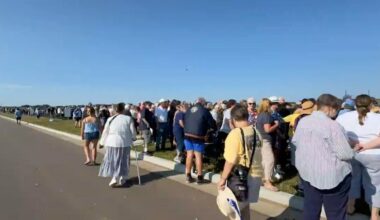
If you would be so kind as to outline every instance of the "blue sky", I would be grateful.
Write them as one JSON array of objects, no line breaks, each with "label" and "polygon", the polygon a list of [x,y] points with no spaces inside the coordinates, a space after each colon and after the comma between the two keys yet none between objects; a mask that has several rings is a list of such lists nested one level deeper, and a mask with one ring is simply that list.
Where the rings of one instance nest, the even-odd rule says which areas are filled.
[{"label": "blue sky", "polygon": [[271,95],[284,96],[289,100],[298,100],[304,97],[316,97],[322,93],[329,92],[341,97],[345,90],[354,95],[370,90],[372,95],[380,97],[380,1],[362,1],[320,0],[316,1],[228,0],[134,0],[107,1],[93,0],[1,0],[0,8],[0,105],[41,104],[66,104],[128,102],[137,102],[143,100],[157,100],[162,97],[192,100],[201,95],[210,100],[233,98],[239,99],[253,96],[258,99]]}]

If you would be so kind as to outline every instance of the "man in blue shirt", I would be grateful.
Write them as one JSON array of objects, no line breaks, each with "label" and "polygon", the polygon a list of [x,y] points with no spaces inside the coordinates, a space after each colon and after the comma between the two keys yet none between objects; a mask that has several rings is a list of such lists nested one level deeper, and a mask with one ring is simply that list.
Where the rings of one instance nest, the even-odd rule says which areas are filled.
[{"label": "man in blue shirt", "polygon": [[21,110],[17,108],[15,111],[16,123],[19,125],[21,125],[21,120],[22,114]]},{"label": "man in blue shirt", "polygon": [[80,124],[82,117],[82,111],[79,107],[75,109],[73,113],[73,117],[75,121],[75,126],[76,128],[80,128],[81,126],[81,122]]},{"label": "man in blue shirt", "polygon": [[187,154],[186,163],[186,180],[189,184],[194,181],[191,175],[193,157],[195,154],[196,162],[197,173],[198,177],[197,180],[197,184],[203,183],[202,167],[203,163],[202,158],[205,148],[205,141],[208,129],[216,129],[216,123],[211,114],[204,106],[206,102],[204,98],[198,98],[198,99],[195,105],[186,111],[184,125],[185,139],[184,143]]}]

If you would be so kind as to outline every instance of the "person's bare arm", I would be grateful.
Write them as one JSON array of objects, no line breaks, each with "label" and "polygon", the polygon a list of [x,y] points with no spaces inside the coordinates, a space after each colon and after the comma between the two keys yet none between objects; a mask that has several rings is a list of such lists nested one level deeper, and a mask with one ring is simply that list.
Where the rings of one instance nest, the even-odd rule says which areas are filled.
[{"label": "person's bare arm", "polygon": [[82,119],[81,125],[82,123],[81,128],[81,137],[83,141],[84,139],[84,128],[86,119],[84,119],[83,121]]},{"label": "person's bare arm", "polygon": [[267,133],[271,133],[273,132],[278,128],[279,124],[277,121],[274,125],[266,124],[264,124],[264,131]]},{"label": "person's bare arm", "polygon": [[367,150],[372,149],[380,148],[380,135],[379,137],[369,142],[362,144],[364,143],[360,143],[356,145],[355,149],[359,151],[363,151]]},{"label": "person's bare arm", "polygon": [[226,182],[234,166],[235,165],[231,163],[227,161],[226,160],[224,167],[220,180],[217,186],[219,190],[224,190]]},{"label": "person's bare arm", "polygon": [[183,129],[184,127],[184,121],[183,120],[179,120],[179,124]]},{"label": "person's bare arm", "polygon": [[145,118],[142,118],[143,123],[145,123],[145,124],[149,129],[150,127],[150,126],[148,122]]}]

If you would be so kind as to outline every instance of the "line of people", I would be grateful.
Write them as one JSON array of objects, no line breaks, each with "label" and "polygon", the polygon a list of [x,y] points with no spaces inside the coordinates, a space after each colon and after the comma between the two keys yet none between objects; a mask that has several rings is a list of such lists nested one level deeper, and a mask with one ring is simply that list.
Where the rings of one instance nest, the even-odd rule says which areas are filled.
[{"label": "line of people", "polygon": [[[203,98],[198,98],[194,104],[190,104],[174,100],[171,104],[167,99],[161,99],[157,106],[150,102],[143,102],[132,111],[132,107],[123,103],[114,106],[113,112],[104,107],[97,116],[94,107],[88,106],[81,127],[81,134],[84,141],[85,165],[99,165],[96,161],[98,143],[106,148],[106,153],[98,175],[112,178],[109,186],[124,185],[128,175],[130,162],[130,149],[139,131],[144,141],[144,153],[148,153],[148,145],[153,140],[157,151],[166,149],[166,139],[170,139],[170,145],[177,147],[177,154],[174,160],[179,163],[183,156],[186,160],[186,182],[204,183],[202,168],[206,145],[210,140],[210,131],[216,138],[214,148],[226,160],[218,190],[222,191],[227,188],[237,165],[246,166],[254,155],[260,155],[262,159],[254,159],[253,164],[261,163],[261,167],[252,169],[248,172],[251,176],[262,178],[264,188],[274,191],[278,191],[273,182],[275,176],[285,174],[288,163],[288,153],[290,148],[291,162],[298,170],[301,182],[298,188],[304,192],[304,219],[319,219],[322,205],[324,205],[328,219],[346,219],[346,213],[355,213],[355,201],[361,197],[361,190],[364,189],[366,202],[371,206],[371,220],[377,220],[380,206],[380,137],[380,115],[375,113],[378,109],[374,100],[366,95],[361,95],[353,99],[349,98],[343,101],[332,95],[323,93],[317,100],[311,98],[302,100],[294,112],[291,107],[283,98],[271,97],[262,99],[257,109],[254,97],[238,103],[232,99],[226,102],[219,102],[211,105]],[[248,201],[238,201],[242,211],[243,219],[249,219],[246,209]],[[191,173],[194,157],[197,177],[195,181]],[[252,141],[257,131],[258,147],[254,150]]]}]

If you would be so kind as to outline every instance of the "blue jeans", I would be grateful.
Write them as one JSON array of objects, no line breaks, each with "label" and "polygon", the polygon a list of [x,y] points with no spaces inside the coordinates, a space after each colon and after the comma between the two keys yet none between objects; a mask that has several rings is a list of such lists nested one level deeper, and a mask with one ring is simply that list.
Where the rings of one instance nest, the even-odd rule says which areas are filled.
[{"label": "blue jeans", "polygon": [[157,131],[156,142],[156,150],[165,149],[165,145],[168,133],[168,123],[158,123]]},{"label": "blue jeans", "polygon": [[175,140],[177,144],[177,149],[181,154],[184,150],[184,136],[183,132],[176,131],[172,133],[174,133]]}]

